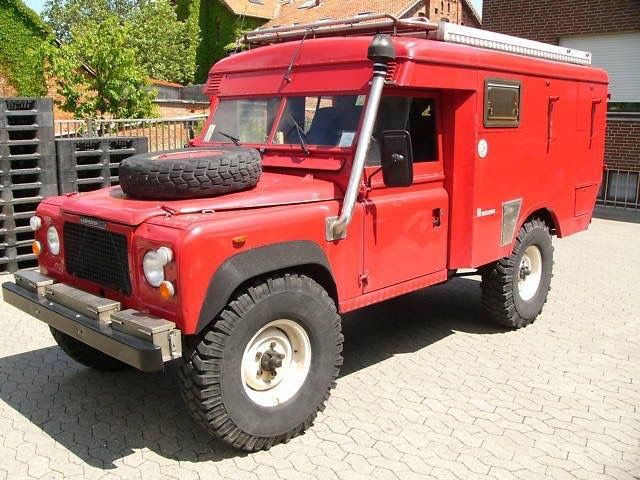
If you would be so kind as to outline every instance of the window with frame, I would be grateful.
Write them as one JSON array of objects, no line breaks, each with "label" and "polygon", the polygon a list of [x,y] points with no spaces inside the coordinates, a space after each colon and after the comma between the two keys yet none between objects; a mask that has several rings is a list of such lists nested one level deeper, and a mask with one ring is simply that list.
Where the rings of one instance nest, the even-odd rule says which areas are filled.
[{"label": "window with frame", "polygon": [[381,148],[380,144],[383,132],[390,130],[403,130],[408,131],[411,137],[414,163],[427,162],[434,162],[438,160],[436,117],[436,108],[435,99],[429,98],[394,96],[382,96],[373,133],[366,160],[366,165],[381,165]]},{"label": "window with frame", "polygon": [[484,127],[518,127],[520,122],[521,82],[508,80],[496,79],[488,79],[485,83],[484,116]]}]

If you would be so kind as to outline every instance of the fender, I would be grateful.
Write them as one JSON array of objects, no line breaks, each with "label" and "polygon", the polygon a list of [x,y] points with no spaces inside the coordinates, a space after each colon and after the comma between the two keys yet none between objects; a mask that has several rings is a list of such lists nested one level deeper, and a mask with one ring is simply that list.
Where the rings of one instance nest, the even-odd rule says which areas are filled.
[{"label": "fender", "polygon": [[299,266],[313,265],[323,267],[333,279],[333,275],[327,257],[320,247],[313,241],[291,241],[260,247],[237,254],[229,258],[219,266],[211,278],[201,310],[195,332],[197,334],[209,324],[222,310],[235,290],[247,280],[271,272]]}]

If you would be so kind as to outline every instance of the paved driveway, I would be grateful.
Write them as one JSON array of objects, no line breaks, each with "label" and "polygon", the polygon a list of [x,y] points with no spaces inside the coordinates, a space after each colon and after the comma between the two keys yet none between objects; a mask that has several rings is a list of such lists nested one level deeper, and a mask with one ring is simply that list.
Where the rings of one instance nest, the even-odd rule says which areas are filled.
[{"label": "paved driveway", "polygon": [[246,456],[207,438],[188,418],[177,395],[172,374],[145,375],[134,371],[103,375],[73,364],[55,345],[44,325],[0,303],[0,453],[0,478],[166,478],[193,479],[360,478],[364,479],[459,478],[559,478],[637,480],[640,476],[640,224],[595,220],[589,232],[556,242],[556,271],[550,300],[537,323],[521,331],[505,331],[486,324],[480,307],[477,278],[459,279],[447,285],[415,293],[360,312],[345,319],[345,366],[326,410],[307,434],[269,451]]}]

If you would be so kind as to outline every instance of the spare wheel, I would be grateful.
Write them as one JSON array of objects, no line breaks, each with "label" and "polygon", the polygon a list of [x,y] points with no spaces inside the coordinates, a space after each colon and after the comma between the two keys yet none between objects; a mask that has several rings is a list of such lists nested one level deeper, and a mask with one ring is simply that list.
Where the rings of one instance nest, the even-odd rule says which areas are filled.
[{"label": "spare wheel", "polygon": [[258,183],[261,173],[261,160],[259,152],[254,149],[239,147],[208,147],[206,148],[193,148],[140,154],[127,158],[121,162],[119,170],[119,182],[124,193],[134,198],[164,200],[196,198],[214,196],[252,188]]}]

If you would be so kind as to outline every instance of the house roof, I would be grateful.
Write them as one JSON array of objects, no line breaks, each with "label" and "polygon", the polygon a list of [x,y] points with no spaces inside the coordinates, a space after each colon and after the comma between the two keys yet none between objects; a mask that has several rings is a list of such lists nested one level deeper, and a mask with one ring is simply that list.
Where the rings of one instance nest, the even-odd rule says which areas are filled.
[{"label": "house roof", "polygon": [[234,14],[265,19],[273,19],[279,6],[280,0],[221,0]]},{"label": "house roof", "polygon": [[[413,7],[422,2],[421,0],[321,0],[319,5],[315,7],[315,0],[286,0],[281,4],[279,14],[264,26],[268,28],[287,25],[307,23],[327,19],[338,19],[352,17],[365,13],[389,13],[396,16],[402,16]],[[304,8],[305,5],[313,5],[309,8]]]}]

